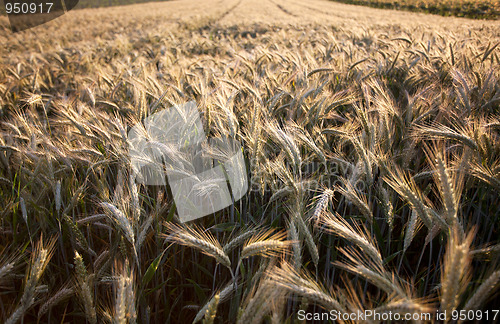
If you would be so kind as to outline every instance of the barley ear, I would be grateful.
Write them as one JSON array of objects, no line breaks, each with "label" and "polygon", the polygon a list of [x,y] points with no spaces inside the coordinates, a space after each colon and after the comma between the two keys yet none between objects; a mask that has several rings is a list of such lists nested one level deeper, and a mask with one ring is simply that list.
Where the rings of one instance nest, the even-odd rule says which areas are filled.
[{"label": "barley ear", "polygon": [[464,240],[462,240],[460,230],[455,226],[448,239],[447,248],[442,267],[440,297],[440,305],[442,312],[446,311],[448,317],[450,317],[453,310],[455,310],[458,306],[462,292],[466,289],[470,279],[470,261],[469,250],[473,237],[473,231],[470,232]]},{"label": "barley ear", "polygon": [[475,310],[480,309],[489,296],[494,293],[497,288],[500,281],[500,270],[497,270],[490,275],[476,290],[474,294],[469,299],[464,307],[464,310]]},{"label": "barley ear", "polygon": [[96,311],[94,305],[94,300],[91,286],[92,282],[85,266],[83,259],[79,253],[75,250],[75,263],[77,282],[78,290],[77,292],[79,296],[85,312],[85,315],[88,321],[93,324],[97,323],[97,318]]}]

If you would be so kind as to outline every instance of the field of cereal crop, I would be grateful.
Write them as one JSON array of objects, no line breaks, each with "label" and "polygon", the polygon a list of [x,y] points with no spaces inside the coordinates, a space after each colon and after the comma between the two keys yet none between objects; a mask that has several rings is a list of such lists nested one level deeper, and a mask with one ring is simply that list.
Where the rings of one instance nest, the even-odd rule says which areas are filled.
[{"label": "field of cereal crop", "polygon": [[[190,323],[260,323],[337,322],[333,315],[371,311],[397,319],[409,314],[427,322],[445,322],[435,314],[446,314],[450,322],[463,313],[492,323],[498,307],[500,204],[500,27],[497,22],[364,7],[319,0],[182,0],[93,9],[74,10],[46,24],[13,34],[5,16],[0,17],[0,286],[0,323]],[[154,186],[140,182],[131,155],[131,130],[136,126],[148,133],[145,120],[156,113],[194,101],[207,137],[228,138],[241,144],[240,178],[248,180],[249,190],[224,209],[182,224],[172,182]],[[179,143],[150,142],[166,159],[157,163],[162,169],[171,158],[194,183],[192,192],[199,197],[210,197],[217,181],[226,184],[228,178],[205,180],[187,166],[200,157],[188,156]],[[230,157],[225,149],[203,151],[214,164]],[[390,322],[370,317],[368,322]]]}]

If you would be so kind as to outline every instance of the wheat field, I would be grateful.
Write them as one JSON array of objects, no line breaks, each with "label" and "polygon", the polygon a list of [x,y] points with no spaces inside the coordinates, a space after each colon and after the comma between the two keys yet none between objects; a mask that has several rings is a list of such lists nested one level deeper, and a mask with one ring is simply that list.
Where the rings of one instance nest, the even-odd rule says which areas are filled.
[{"label": "wheat field", "polygon": [[[500,25],[496,22],[354,6],[319,0],[181,0],[94,9],[75,10],[49,23],[13,35],[5,17],[0,17],[0,314],[1,323],[306,323],[298,314],[352,313],[370,311],[382,314],[432,314],[433,318],[413,322],[452,322],[460,311],[473,312],[476,322],[492,322],[499,301],[500,205]],[[215,214],[184,224],[180,222],[169,186],[146,186],[134,181],[127,139],[129,129],[155,112],[195,100],[207,136],[226,136],[241,143],[250,189],[243,198]],[[367,318],[365,323],[389,323],[383,319]],[[334,323],[335,319],[323,317],[317,322]],[[446,311],[447,317],[439,320],[434,315]]]}]

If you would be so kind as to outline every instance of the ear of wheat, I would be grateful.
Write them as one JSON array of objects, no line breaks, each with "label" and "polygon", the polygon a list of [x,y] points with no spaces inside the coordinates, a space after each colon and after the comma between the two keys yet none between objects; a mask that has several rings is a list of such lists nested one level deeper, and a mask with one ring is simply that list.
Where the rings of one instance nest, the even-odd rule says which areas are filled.
[{"label": "ear of wheat", "polygon": [[54,240],[50,241],[48,244],[44,244],[42,239],[40,239],[33,252],[31,260],[25,279],[24,289],[19,305],[7,320],[6,323],[10,324],[17,323],[22,318],[24,314],[34,303],[38,284],[52,256]]},{"label": "ear of wheat", "polygon": [[276,232],[276,233],[272,230],[266,230],[268,231],[263,231],[253,236],[246,242],[241,251],[240,260],[254,256],[258,255],[268,257],[278,256],[282,253],[286,252],[291,243],[290,241],[283,240],[286,236],[286,232]]},{"label": "ear of wheat", "polygon": [[[472,240],[474,235],[474,231],[469,232],[465,239],[462,239],[462,235],[460,231],[457,227],[454,227],[452,232],[448,239],[447,249],[442,267],[441,278],[440,301],[440,306],[442,311],[446,311],[449,314],[458,307],[461,295],[466,288],[470,280],[470,273],[471,269],[469,251]],[[449,320],[451,315],[446,319]]]},{"label": "ear of wheat", "polygon": [[489,276],[484,280],[482,284],[478,287],[474,293],[467,302],[464,307],[465,310],[475,310],[479,309],[488,298],[494,291],[500,281],[500,270],[496,270]]},{"label": "ear of wheat", "polygon": [[92,289],[92,282],[85,266],[83,259],[79,253],[76,250],[74,260],[75,260],[76,276],[77,285],[78,289],[77,292],[80,297],[83,307],[85,311],[85,315],[87,319],[90,323],[97,323],[97,316],[94,304],[94,301]]},{"label": "ear of wheat", "polygon": [[388,271],[381,265],[373,261],[365,255],[358,252],[351,248],[339,248],[340,252],[346,257],[349,262],[336,262],[335,265],[350,272],[358,275],[384,291],[388,294],[395,294],[404,299],[408,299],[410,295],[409,287],[403,285],[398,277],[397,277],[392,273]]},{"label": "ear of wheat", "polygon": [[205,318],[210,318],[212,321],[215,314],[218,304],[227,300],[231,295],[234,291],[235,287],[235,282],[230,282],[219,292],[214,295],[200,310],[193,321],[193,324],[198,322]]},{"label": "ear of wheat", "polygon": [[234,249],[250,239],[255,233],[257,229],[247,229],[239,235],[235,237],[230,241],[224,245],[223,250],[226,254],[230,253]]},{"label": "ear of wheat", "polygon": [[289,293],[298,295],[304,297],[317,303],[328,310],[334,309],[340,311],[344,311],[344,307],[336,299],[334,295],[323,287],[310,276],[306,273],[300,274],[290,265],[284,262],[280,267],[275,267],[269,270],[267,274],[270,280],[287,291]]},{"label": "ear of wheat", "polygon": [[136,306],[136,291],[134,285],[134,273],[128,269],[128,261],[124,265],[115,270],[117,273],[117,278],[115,282],[115,305],[113,322],[119,324],[136,323],[137,319]]},{"label": "ear of wheat", "polygon": [[200,250],[205,254],[214,258],[219,263],[229,268],[231,267],[231,262],[229,258],[218,241],[209,233],[198,227],[184,227],[171,223],[166,223],[165,225],[170,234],[164,237],[168,240]]},{"label": "ear of wheat", "polygon": [[283,291],[274,283],[265,278],[261,279],[259,284],[249,296],[245,303],[244,308],[239,318],[237,323],[252,323],[254,324],[261,323],[265,316],[270,313],[272,309],[273,301],[278,301],[283,298]]},{"label": "ear of wheat", "polygon": [[68,299],[75,294],[74,289],[70,288],[61,288],[60,290],[55,293],[52,297],[43,304],[42,305],[39,310],[38,315],[39,318],[46,314],[51,308],[57,305],[63,301]]},{"label": "ear of wheat", "polygon": [[375,244],[369,236],[363,231],[359,225],[355,224],[352,226],[344,219],[341,216],[332,214],[333,213],[327,212],[321,220],[321,223],[325,226],[326,230],[336,234],[345,239],[354,243],[376,263],[379,265],[383,264],[382,258],[378,249]]}]

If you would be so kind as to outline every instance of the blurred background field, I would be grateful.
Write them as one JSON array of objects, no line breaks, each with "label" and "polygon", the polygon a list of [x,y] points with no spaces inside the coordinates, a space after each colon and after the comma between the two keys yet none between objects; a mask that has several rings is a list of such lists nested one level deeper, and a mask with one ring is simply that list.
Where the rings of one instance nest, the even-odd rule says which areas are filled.
[{"label": "blurred background field", "polygon": [[[496,0],[404,0],[400,1],[388,0],[330,0],[336,2],[374,7],[375,8],[405,10],[428,13],[446,16],[451,16],[464,17],[476,19],[488,19],[497,20],[500,16],[500,1]],[[159,0],[155,1],[141,0],[80,0],[76,8],[78,9],[87,8],[94,8],[133,4],[138,3],[153,2],[172,1],[170,0]],[[0,14],[5,14],[4,6],[0,6]],[[0,0],[0,4],[4,3]]]}]

